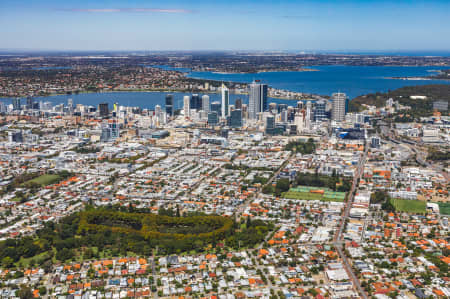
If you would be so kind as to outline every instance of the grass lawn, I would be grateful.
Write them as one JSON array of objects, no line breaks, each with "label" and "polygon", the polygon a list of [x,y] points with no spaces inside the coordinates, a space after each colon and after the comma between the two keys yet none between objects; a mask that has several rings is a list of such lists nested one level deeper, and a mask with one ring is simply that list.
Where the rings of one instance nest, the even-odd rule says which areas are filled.
[{"label": "grass lawn", "polygon": [[289,199],[306,200],[312,200],[329,201],[342,202],[345,200],[342,198],[337,198],[326,197],[322,194],[318,193],[303,192],[293,191],[289,190],[288,192],[284,192],[281,197]]},{"label": "grass lawn", "polygon": [[426,202],[424,201],[415,200],[395,199],[390,199],[391,203],[394,207],[396,211],[411,213],[424,214],[426,211]]},{"label": "grass lawn", "polygon": [[23,185],[26,185],[30,183],[34,183],[44,186],[52,184],[57,182],[62,178],[58,175],[54,174],[45,174],[33,179],[23,183]]},{"label": "grass lawn", "polygon": [[35,261],[35,265],[40,260],[46,259],[48,257],[48,253],[46,252],[44,252],[29,258],[25,258],[23,257],[16,263],[16,266],[20,265],[25,268],[29,268],[30,266],[30,261],[33,260]]},{"label": "grass lawn", "polygon": [[450,202],[439,202],[438,204],[439,206],[441,216],[442,215],[450,215]]}]

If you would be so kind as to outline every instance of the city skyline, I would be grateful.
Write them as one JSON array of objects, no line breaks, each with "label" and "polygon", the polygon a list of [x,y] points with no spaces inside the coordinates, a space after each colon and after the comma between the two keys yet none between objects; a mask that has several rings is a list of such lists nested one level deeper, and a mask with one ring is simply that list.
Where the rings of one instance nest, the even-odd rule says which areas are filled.
[{"label": "city skyline", "polygon": [[336,51],[429,50],[444,51],[450,49],[450,41],[442,37],[450,35],[450,4],[446,1],[357,1],[353,0],[339,1],[282,1],[275,3],[271,1],[232,1],[228,3],[200,1],[193,3],[182,1],[133,1],[125,3],[118,1],[97,1],[93,3],[86,1],[67,1],[63,3],[47,0],[37,3],[30,1],[19,2],[6,0],[0,4],[1,49],[30,50],[151,50],[275,50]]}]

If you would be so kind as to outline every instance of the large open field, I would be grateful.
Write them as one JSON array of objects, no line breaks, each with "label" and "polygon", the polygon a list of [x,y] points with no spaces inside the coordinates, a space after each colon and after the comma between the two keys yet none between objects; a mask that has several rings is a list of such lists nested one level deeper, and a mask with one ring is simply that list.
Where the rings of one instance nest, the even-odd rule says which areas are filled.
[{"label": "large open field", "polygon": [[439,206],[441,216],[442,215],[450,215],[450,202],[439,202],[438,204]]},{"label": "large open field", "polygon": [[52,184],[57,182],[62,179],[61,178],[59,175],[55,174],[45,174],[40,176],[26,182],[23,184],[26,185],[32,183],[34,183],[44,186]]},{"label": "large open field", "polygon": [[345,199],[345,192],[333,192],[327,188],[323,188],[304,186],[300,186],[290,189],[289,191],[282,194],[283,198],[291,199],[304,200],[313,200],[330,201],[343,202]]},{"label": "large open field", "polygon": [[424,214],[426,211],[426,203],[425,201],[413,200],[409,200],[393,198],[394,199],[390,199],[391,203],[394,207],[396,211],[411,213]]}]

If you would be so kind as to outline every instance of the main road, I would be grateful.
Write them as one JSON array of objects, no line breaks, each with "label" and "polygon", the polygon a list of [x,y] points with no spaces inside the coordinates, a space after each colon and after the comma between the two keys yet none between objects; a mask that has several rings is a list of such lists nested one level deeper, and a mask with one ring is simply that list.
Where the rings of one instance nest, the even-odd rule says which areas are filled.
[{"label": "main road", "polygon": [[336,235],[335,235],[333,243],[343,263],[345,270],[355,286],[361,297],[362,298],[366,299],[368,298],[366,293],[361,286],[359,280],[353,271],[343,250],[343,234],[345,227],[346,221],[349,217],[350,210],[352,206],[355,192],[359,181],[363,173],[364,167],[366,160],[368,150],[368,146],[366,144],[365,150],[359,161],[353,180],[352,185],[342,216]]}]

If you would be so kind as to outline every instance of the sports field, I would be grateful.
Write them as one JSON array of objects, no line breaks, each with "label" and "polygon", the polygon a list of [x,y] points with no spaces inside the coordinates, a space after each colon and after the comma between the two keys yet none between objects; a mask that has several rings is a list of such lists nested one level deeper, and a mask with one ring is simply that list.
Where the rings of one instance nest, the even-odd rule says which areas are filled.
[{"label": "sports field", "polygon": [[327,188],[314,187],[306,186],[298,186],[294,188],[291,188],[289,191],[282,194],[283,198],[291,199],[304,200],[311,200],[330,201],[343,202],[345,199],[345,192],[335,192]]},{"label": "sports field", "polygon": [[400,199],[396,198],[391,198],[393,199],[390,199],[391,204],[393,205],[396,211],[403,212],[420,214],[424,214],[426,211],[426,203],[425,201],[413,200]]},{"label": "sports field", "polygon": [[450,215],[450,202],[439,202],[438,204],[439,206],[441,216],[442,215]]},{"label": "sports field", "polygon": [[26,185],[30,183],[34,183],[44,186],[52,184],[57,182],[62,178],[58,175],[54,174],[45,174],[33,179],[28,181],[23,184]]}]

